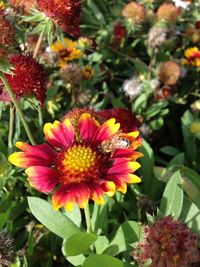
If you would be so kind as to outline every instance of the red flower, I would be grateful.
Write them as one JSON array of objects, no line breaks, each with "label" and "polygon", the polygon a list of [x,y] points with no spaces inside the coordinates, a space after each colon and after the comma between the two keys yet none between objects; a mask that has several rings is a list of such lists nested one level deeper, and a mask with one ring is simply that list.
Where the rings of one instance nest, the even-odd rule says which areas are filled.
[{"label": "red flower", "polygon": [[99,111],[98,114],[99,115],[106,120],[112,118],[112,117],[116,119],[116,121],[120,123],[122,131],[126,133],[135,130],[137,126],[138,127],[141,126],[141,122],[129,111],[127,109],[119,108],[112,108],[114,109],[110,109]]},{"label": "red flower", "polygon": [[198,247],[198,236],[192,232],[186,225],[174,219],[170,216],[169,216],[157,221],[157,222],[151,226],[146,226],[144,230],[145,232],[144,241],[138,245],[137,250],[132,252],[132,256],[141,264],[145,263],[147,260],[151,259],[151,267],[187,267],[194,263],[200,263],[200,251]]},{"label": "red flower", "polygon": [[[9,61],[14,67],[14,73],[15,74],[11,75],[6,74],[6,77],[14,93],[17,98],[24,96],[32,95],[32,94],[36,96],[41,105],[43,104],[46,98],[46,79],[45,72],[42,65],[35,61],[31,56],[17,55],[12,55],[9,57]],[[4,92],[3,87],[4,86],[0,85],[0,100],[5,101],[11,101],[9,97],[5,91]]]},{"label": "red flower", "polygon": [[113,30],[113,38],[115,42],[120,42],[126,37],[127,33],[126,28],[120,23],[122,22],[119,22],[115,24]]},{"label": "red flower", "polygon": [[[25,143],[19,142],[15,145],[23,152],[17,152],[10,155],[9,160],[11,163],[19,167],[25,168],[30,184],[40,192],[49,193],[56,189],[53,194],[52,201],[53,206],[56,210],[64,206],[67,210],[71,210],[76,202],[83,209],[91,199],[99,204],[104,204],[104,193],[112,197],[116,190],[125,193],[128,183],[137,183],[142,180],[133,173],[141,166],[136,160],[141,154],[135,150],[138,146],[137,140],[139,133],[137,130],[128,134],[123,134],[121,139],[117,139],[120,126],[113,118],[101,124],[88,113],[83,113],[78,119],[77,123],[78,135],[75,130],[69,118],[65,118],[62,122],[56,121],[53,123],[45,123],[44,128],[45,138],[49,144],[44,143],[40,145],[31,146]],[[102,148],[111,143],[114,137],[119,143],[125,140],[129,141],[129,145],[123,148],[115,147],[112,150],[106,151]]]},{"label": "red flower", "polygon": [[38,0],[38,9],[42,11],[46,14],[47,17],[51,17],[53,21],[59,25],[66,33],[73,35],[76,37],[80,37],[80,31],[79,26],[80,22],[81,2],[80,0]]}]

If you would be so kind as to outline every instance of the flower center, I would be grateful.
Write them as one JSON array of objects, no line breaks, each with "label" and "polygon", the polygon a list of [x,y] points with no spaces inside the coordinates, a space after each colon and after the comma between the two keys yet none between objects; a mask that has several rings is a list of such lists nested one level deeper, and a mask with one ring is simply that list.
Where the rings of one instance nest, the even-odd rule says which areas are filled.
[{"label": "flower center", "polygon": [[89,181],[92,179],[96,179],[98,170],[97,163],[97,153],[94,151],[89,147],[82,145],[74,145],[74,146],[68,149],[68,150],[61,154],[60,162],[58,168],[61,173],[61,181],[63,184],[67,184],[85,182]]}]

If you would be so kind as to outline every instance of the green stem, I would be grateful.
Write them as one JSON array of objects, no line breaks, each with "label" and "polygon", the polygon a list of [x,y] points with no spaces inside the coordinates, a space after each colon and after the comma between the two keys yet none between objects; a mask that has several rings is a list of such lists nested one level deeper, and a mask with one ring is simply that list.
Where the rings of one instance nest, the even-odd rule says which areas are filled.
[{"label": "green stem", "polygon": [[89,204],[84,208],[85,220],[86,220],[87,232],[92,232],[91,220],[90,215]]},{"label": "green stem", "polygon": [[4,85],[5,89],[9,95],[17,111],[22,122],[28,137],[32,145],[35,145],[36,143],[33,137],[30,129],[25,119],[25,117],[22,110],[21,109],[19,103],[18,103],[14,94],[10,87],[10,86],[4,74],[5,73],[0,72],[0,77]]},{"label": "green stem", "polygon": [[8,142],[8,146],[9,154],[11,149],[12,149],[13,144],[13,140],[14,124],[14,108],[11,103],[10,110],[10,114],[9,123],[9,127]]},{"label": "green stem", "polygon": [[43,119],[41,107],[39,105],[38,110],[38,116],[39,124],[42,129],[43,126]]}]

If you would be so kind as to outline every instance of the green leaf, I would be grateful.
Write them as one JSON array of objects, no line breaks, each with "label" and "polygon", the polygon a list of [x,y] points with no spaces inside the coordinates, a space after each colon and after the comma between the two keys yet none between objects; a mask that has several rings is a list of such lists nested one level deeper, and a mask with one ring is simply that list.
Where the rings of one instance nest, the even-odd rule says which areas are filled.
[{"label": "green leaf", "polygon": [[176,218],[178,218],[181,212],[183,204],[183,191],[181,187],[181,179],[180,172],[178,171],[174,173],[167,184],[162,197],[160,206],[160,210],[165,216],[169,215],[173,215]]},{"label": "green leaf", "polygon": [[14,67],[10,64],[8,60],[3,58],[3,60],[1,57],[0,62],[0,72],[1,72],[12,75],[13,73]]},{"label": "green leaf", "polygon": [[113,256],[124,251],[130,250],[131,248],[130,244],[137,242],[140,238],[140,235],[142,235],[142,232],[138,222],[132,221],[128,221],[124,223],[118,228],[118,229],[112,241],[104,252],[106,254],[113,255]]},{"label": "green leaf", "polygon": [[120,98],[113,98],[111,101],[112,104],[114,108],[126,108],[126,106],[122,101]]},{"label": "green leaf", "polygon": [[109,241],[106,236],[98,236],[98,239],[95,241],[94,246],[95,244],[96,253],[99,254],[103,253],[104,250],[108,247]]},{"label": "green leaf", "polygon": [[191,201],[192,200],[196,206],[200,209],[200,197],[199,199],[200,193],[200,175],[191,169],[185,167],[181,169],[182,182],[182,186],[184,190],[187,194]]},{"label": "green leaf", "polygon": [[77,255],[85,253],[89,248],[97,239],[97,238],[96,234],[83,232],[79,232],[74,234],[67,239],[64,246],[65,248],[66,255],[71,256],[77,256]]},{"label": "green leaf", "polygon": [[154,164],[154,158],[153,151],[149,144],[143,139],[142,141],[142,145],[139,150],[144,155],[140,160],[141,166],[140,171],[144,180],[143,181],[143,185],[145,193],[148,193],[152,183],[152,179],[154,176],[154,170],[153,172]]},{"label": "green leaf", "polygon": [[69,212],[65,211],[64,212],[65,215],[71,220],[79,227],[81,226],[81,223],[82,221],[80,207],[79,209],[78,205],[74,205],[73,210]]},{"label": "green leaf", "polygon": [[58,211],[54,211],[51,204],[44,200],[36,197],[28,197],[28,202],[30,209],[32,213],[37,219],[37,220],[50,230],[50,231],[64,239],[67,239],[72,235],[76,233],[80,232],[79,228],[68,218]]},{"label": "green leaf", "polygon": [[144,62],[139,59],[135,59],[134,62],[135,67],[137,71],[141,74],[145,74],[149,71],[148,67]]},{"label": "green leaf", "polygon": [[108,202],[106,200],[106,204],[102,205],[94,204],[94,207],[91,220],[92,228],[94,232],[99,234],[103,231],[101,230],[106,230],[103,228],[107,226],[107,204]]},{"label": "green leaf", "polygon": [[131,266],[133,267],[135,265],[130,265],[121,261],[120,260],[108,255],[103,255],[104,254],[100,255],[92,255],[87,258],[84,263],[82,267],[127,267]]},{"label": "green leaf", "polygon": [[200,234],[200,212],[199,208],[186,197],[184,197],[183,208],[180,217],[181,221],[182,221],[188,225],[192,230],[198,234]]},{"label": "green leaf", "polygon": [[160,151],[165,154],[167,155],[174,156],[178,155],[180,152],[179,150],[172,146],[165,146],[161,148]]},{"label": "green leaf", "polygon": [[161,128],[163,126],[164,122],[163,118],[160,117],[160,118],[154,120],[149,123],[150,128],[153,130],[157,130]]},{"label": "green leaf", "polygon": [[146,113],[146,115],[148,119],[155,116],[156,115],[160,114],[161,110],[165,108],[168,104],[168,102],[162,101],[154,104],[150,107],[148,109]]}]

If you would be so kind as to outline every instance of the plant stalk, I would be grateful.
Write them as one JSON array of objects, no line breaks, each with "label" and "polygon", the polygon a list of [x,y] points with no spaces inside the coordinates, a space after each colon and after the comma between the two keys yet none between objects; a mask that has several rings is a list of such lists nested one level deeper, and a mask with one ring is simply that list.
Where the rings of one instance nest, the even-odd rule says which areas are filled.
[{"label": "plant stalk", "polygon": [[20,107],[19,103],[18,103],[14,94],[4,74],[5,73],[0,72],[0,78],[2,81],[5,88],[5,89],[10,97],[17,111],[22,122],[28,137],[32,145],[36,145],[36,143],[33,137],[30,129],[27,123],[23,112]]},{"label": "plant stalk", "polygon": [[44,30],[46,29],[43,29],[42,32],[41,32],[39,37],[35,48],[33,54],[33,58],[37,58],[36,57],[39,51],[42,41],[43,36],[44,34]]},{"label": "plant stalk", "polygon": [[8,148],[9,154],[11,149],[12,149],[13,144],[13,140],[14,124],[14,105],[13,107],[11,103],[10,108],[10,114],[9,123],[9,127],[8,142]]}]

